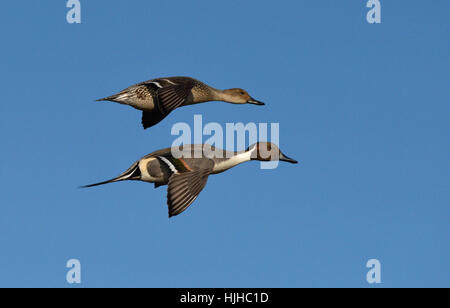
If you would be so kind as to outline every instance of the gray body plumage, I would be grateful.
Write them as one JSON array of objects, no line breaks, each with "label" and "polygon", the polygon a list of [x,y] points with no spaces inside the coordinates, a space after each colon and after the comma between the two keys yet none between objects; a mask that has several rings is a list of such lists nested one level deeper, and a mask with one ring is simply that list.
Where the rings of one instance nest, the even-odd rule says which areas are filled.
[{"label": "gray body plumage", "polygon": [[[124,173],[113,179],[98,183],[85,186],[83,187],[90,187],[115,182],[127,180],[136,180],[153,183],[158,187],[164,185],[168,185],[167,196],[168,200],[169,216],[177,215],[184,211],[197,197],[206,184],[209,175],[223,172],[239,164],[253,159],[260,160],[280,160],[296,163],[296,161],[289,158],[281,153],[277,146],[269,143],[256,143],[245,151],[239,152],[232,152],[216,148],[209,145],[186,145],[179,147],[162,149],[151,153],[143,157],[134,163]],[[265,158],[261,157],[262,149],[261,144],[269,145],[266,149],[271,153],[276,154],[276,157],[271,155]]]}]

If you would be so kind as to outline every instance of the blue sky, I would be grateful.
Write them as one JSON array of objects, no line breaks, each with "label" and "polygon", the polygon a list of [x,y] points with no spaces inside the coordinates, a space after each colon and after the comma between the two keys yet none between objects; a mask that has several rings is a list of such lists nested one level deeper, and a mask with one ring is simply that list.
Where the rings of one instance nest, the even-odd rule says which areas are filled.
[{"label": "blue sky", "polygon": [[[2,84],[0,174],[0,286],[73,287],[66,282],[66,261],[74,257],[81,261],[83,287],[373,287],[366,282],[366,262],[373,257],[382,262],[382,287],[413,287],[450,286],[449,189],[449,56],[450,52],[449,1],[382,1],[382,24],[374,25],[366,23],[366,1],[200,1],[157,1],[82,1],[82,25],[67,24],[65,1],[10,1],[2,3],[0,63]],[[211,177],[196,202],[184,214],[168,220],[165,188],[154,189],[150,184],[134,182],[113,184],[84,191],[77,186],[116,176],[142,155],[169,146],[176,137],[170,135],[171,126],[179,121],[192,123],[194,114],[203,114],[203,122],[280,122],[280,147],[288,155],[302,162],[298,165],[282,164],[276,170],[261,170],[255,161]],[[219,88],[241,87],[268,104],[264,107],[212,103],[181,108],[157,126],[145,131],[140,127],[140,113],[132,108],[111,103],[93,101],[138,82],[158,76],[190,75]]]}]

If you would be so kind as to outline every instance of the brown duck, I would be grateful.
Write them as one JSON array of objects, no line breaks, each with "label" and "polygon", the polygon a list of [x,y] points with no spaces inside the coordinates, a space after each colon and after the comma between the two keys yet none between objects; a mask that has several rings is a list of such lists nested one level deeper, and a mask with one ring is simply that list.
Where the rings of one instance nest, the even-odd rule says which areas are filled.
[{"label": "brown duck", "polygon": [[155,125],[165,118],[168,114],[178,107],[212,101],[222,101],[234,104],[248,104],[263,105],[265,104],[251,97],[245,90],[238,88],[223,90],[216,89],[202,82],[190,77],[168,77],[149,80],[129,87],[118,93],[108,97],[96,101],[110,101],[131,106],[142,111],[142,124],[145,129]]}]

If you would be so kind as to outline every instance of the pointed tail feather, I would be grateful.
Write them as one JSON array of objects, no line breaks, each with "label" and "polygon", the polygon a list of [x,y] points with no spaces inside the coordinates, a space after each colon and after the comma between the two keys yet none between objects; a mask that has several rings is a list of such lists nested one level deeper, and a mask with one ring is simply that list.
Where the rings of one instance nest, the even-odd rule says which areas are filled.
[{"label": "pointed tail feather", "polygon": [[106,101],[119,102],[119,103],[124,101],[130,97],[130,93],[126,92],[127,91],[122,91],[122,92],[103,98],[98,99],[95,101]]},{"label": "pointed tail feather", "polygon": [[116,178],[114,179],[113,179],[97,183],[91,184],[80,186],[80,188],[86,188],[93,187],[106,184],[115,182],[120,181],[121,181],[120,179]]},{"label": "pointed tail feather", "polygon": [[118,95],[117,94],[115,95],[110,96],[103,98],[98,99],[95,101],[115,101],[115,99],[116,99]]},{"label": "pointed tail feather", "polygon": [[140,178],[141,174],[139,168],[138,162],[135,162],[130,168],[123,173],[117,177],[109,180],[97,183],[81,186],[79,187],[82,188],[87,188],[106,184],[120,181],[129,180],[137,180]]}]

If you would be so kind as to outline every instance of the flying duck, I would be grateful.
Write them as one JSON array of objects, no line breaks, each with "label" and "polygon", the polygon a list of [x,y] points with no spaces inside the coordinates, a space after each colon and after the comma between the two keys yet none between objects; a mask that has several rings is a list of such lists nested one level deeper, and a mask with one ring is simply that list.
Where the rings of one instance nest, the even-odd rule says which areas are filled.
[{"label": "flying duck", "polygon": [[129,87],[114,95],[96,100],[99,101],[110,101],[131,106],[142,111],[142,124],[145,129],[155,125],[165,118],[170,112],[179,107],[189,105],[211,101],[222,101],[235,104],[247,104],[264,105],[264,103],[252,98],[245,90],[238,88],[223,90],[216,89],[190,77],[167,77],[149,80]]},{"label": "flying duck", "polygon": [[175,216],[181,213],[193,203],[206,184],[209,175],[223,172],[237,165],[250,160],[269,161],[284,161],[295,164],[297,161],[284,155],[275,144],[266,142],[258,142],[251,146],[246,151],[236,152],[226,151],[207,144],[195,145],[187,145],[159,150],[145,156],[136,162],[127,170],[117,177],[103,182],[82,186],[84,188],[96,186],[120,181],[133,180],[154,183],[155,188],[164,185],[168,185],[167,194],[167,200],[169,217]]}]

